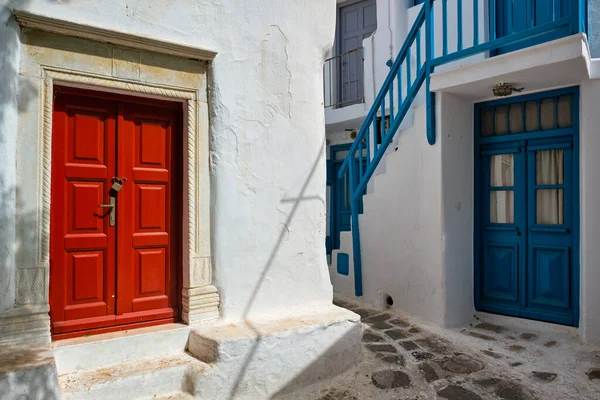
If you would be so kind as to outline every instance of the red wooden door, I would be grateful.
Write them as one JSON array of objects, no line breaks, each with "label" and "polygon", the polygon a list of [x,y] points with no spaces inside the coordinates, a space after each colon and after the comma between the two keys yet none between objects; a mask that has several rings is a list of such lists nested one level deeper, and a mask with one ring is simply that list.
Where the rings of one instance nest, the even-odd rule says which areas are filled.
[{"label": "red wooden door", "polygon": [[[174,155],[181,146],[181,106],[177,104],[63,88],[54,103],[53,124],[50,277],[50,298],[52,331],[55,338],[102,332],[174,321],[179,313],[178,281],[180,217],[176,195],[180,190],[180,163]],[[99,207],[110,202],[110,195],[115,197],[115,223],[111,225],[109,216],[112,209]],[[127,179],[119,192],[110,191],[114,177]]]}]

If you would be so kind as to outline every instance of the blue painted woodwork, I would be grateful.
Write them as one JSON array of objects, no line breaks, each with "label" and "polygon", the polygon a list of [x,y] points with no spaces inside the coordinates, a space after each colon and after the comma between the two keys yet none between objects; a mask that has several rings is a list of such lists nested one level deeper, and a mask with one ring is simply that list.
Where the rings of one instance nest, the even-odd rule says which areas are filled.
[{"label": "blue painted woodwork", "polygon": [[348,254],[344,253],[338,253],[337,256],[337,271],[339,274],[348,276],[349,274],[349,258]]},{"label": "blue painted woodwork", "polygon": [[[578,0],[496,0],[496,11],[495,16],[496,20],[489,26],[497,28],[495,34],[497,38],[505,37],[515,33],[528,31],[528,29],[550,23],[563,18],[569,19],[573,9],[572,3],[576,3]],[[501,54],[527,47],[569,35],[573,27],[569,24],[564,24],[553,29],[549,29],[537,36],[531,36],[527,39],[503,46],[494,51],[492,55]]]},{"label": "blue painted woodwork", "polygon": [[[329,180],[330,190],[330,237],[331,239],[327,248],[327,253],[330,254],[334,250],[340,248],[340,231],[351,231],[351,204],[352,200],[351,195],[349,176],[347,175],[342,179],[336,179],[344,159],[339,157],[340,152],[342,154],[350,149],[351,143],[330,146],[330,159],[326,161],[330,167],[330,173],[333,178]],[[362,197],[359,201],[359,214],[362,213]],[[366,159],[362,158],[363,168],[366,168]],[[358,167],[359,160],[355,158],[355,163]]]},{"label": "blue painted woodwork", "polygon": [[[348,174],[351,193],[351,213],[356,294],[362,293],[360,247],[358,217],[361,200],[367,185],[420,89],[425,82],[427,121],[426,137],[430,145],[435,144],[435,94],[430,91],[430,77],[436,67],[463,58],[485,52],[496,54],[539,43],[539,37],[548,40],[585,31],[585,0],[555,0],[561,7],[550,10],[544,0],[521,0],[517,1],[489,0],[490,35],[487,41],[480,35],[479,0],[457,0],[457,21],[448,21],[447,0],[442,0],[441,54],[435,54],[434,0],[425,0],[387,76],[366,117],[346,159],[337,171],[338,179]],[[526,17],[516,14],[509,4],[522,2],[533,5]],[[458,44],[454,50],[448,47],[449,28],[456,30]],[[462,34],[465,28],[475,32],[472,43],[464,43]],[[472,1],[473,12],[471,16],[464,15],[462,8],[463,1]],[[354,166],[348,161],[360,158],[359,166]],[[385,126],[383,115],[389,115],[389,124]],[[381,140],[379,144],[377,140],[378,123]],[[509,10],[513,18],[504,19]],[[518,5],[516,11],[520,11],[522,6]],[[421,43],[423,35],[426,41]],[[410,63],[414,60],[414,68]]]},{"label": "blue painted woodwork", "polygon": [[[475,305],[478,310],[522,317],[557,323],[578,326],[579,306],[579,172],[578,117],[579,89],[575,87],[475,104],[475,179],[476,184],[475,237]],[[550,225],[537,223],[536,200],[537,190],[560,189],[564,194],[562,223]],[[536,180],[536,152],[557,149],[563,152],[563,181],[556,184],[539,184]],[[493,223],[490,216],[490,198],[493,191],[514,191],[514,220],[509,223]],[[491,187],[490,157],[503,154],[512,154],[514,169],[512,186]],[[570,123],[558,119],[558,99],[563,99],[570,107]],[[539,111],[543,104],[548,104],[555,117],[544,124]],[[525,115],[526,107],[537,108],[539,117],[532,125]],[[509,130],[496,133],[498,116],[504,116],[507,110],[505,127]],[[510,120],[511,109],[522,117],[522,122]],[[491,116],[492,125],[486,126],[483,116]]]}]

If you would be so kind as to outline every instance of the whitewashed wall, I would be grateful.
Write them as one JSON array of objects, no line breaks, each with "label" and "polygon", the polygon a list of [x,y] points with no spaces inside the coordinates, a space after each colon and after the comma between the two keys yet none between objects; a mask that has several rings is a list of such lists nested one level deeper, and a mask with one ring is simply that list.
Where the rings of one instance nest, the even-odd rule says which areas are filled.
[{"label": "whitewashed wall", "polygon": [[580,300],[581,313],[580,328],[585,339],[600,345],[600,248],[597,244],[600,237],[600,212],[598,208],[600,201],[600,182],[597,177],[600,170],[600,158],[598,154],[600,150],[600,137],[599,133],[600,121],[600,115],[598,107],[600,103],[600,79],[582,82],[580,97],[581,116],[580,149],[580,259],[581,264],[580,271]]},{"label": "whitewashed wall", "polygon": [[[291,312],[299,308],[331,302],[332,290],[327,271],[324,244],[325,236],[325,139],[322,82],[322,64],[334,38],[335,0],[291,0],[283,2],[266,0],[181,0],[166,2],[159,0],[72,1],[16,0],[2,5],[0,35],[2,85],[0,91],[0,163],[2,194],[0,249],[0,312],[14,307],[15,236],[25,229],[36,230],[21,219],[15,229],[15,217],[38,213],[32,196],[14,198],[20,183],[15,177],[16,166],[28,159],[17,154],[18,131],[17,116],[21,108],[39,101],[37,90],[18,83],[19,30],[9,13],[13,7],[44,16],[212,50],[218,53],[211,66],[209,79],[210,99],[211,228],[214,281],[222,297],[221,309],[225,319]],[[21,148],[34,152],[39,143],[20,143]],[[22,251],[27,252],[27,243],[21,243]]]}]

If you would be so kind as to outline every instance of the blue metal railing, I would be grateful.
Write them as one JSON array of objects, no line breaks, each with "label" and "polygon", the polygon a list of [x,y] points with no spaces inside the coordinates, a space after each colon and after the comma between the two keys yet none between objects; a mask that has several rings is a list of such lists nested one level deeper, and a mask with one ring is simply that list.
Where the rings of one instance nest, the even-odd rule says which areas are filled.
[{"label": "blue metal railing", "polygon": [[[351,217],[355,289],[356,296],[362,296],[362,270],[358,213],[360,201],[373,174],[423,84],[426,83],[427,138],[431,145],[435,144],[435,116],[434,112],[435,94],[430,91],[430,76],[436,67],[467,57],[486,52],[493,54],[503,48],[520,45],[525,47],[558,37],[585,31],[586,0],[552,0],[551,12],[544,14],[545,20],[536,21],[535,17],[528,19],[526,29],[516,32],[511,20],[498,27],[496,11],[497,2],[506,0],[454,0],[456,20],[449,24],[448,0],[425,0],[396,58],[339,171],[338,179],[349,173],[352,213]],[[438,4],[436,11],[441,13],[441,32],[437,33],[434,28],[434,7]],[[486,24],[481,24],[482,11],[489,10],[489,29],[485,33],[480,30]],[[465,44],[465,21],[470,23],[471,40]],[[466,18],[463,6],[469,4],[471,9],[470,18]],[[435,44],[441,40],[441,52],[437,55]],[[378,131],[377,125],[379,119],[381,142],[377,140]],[[389,127],[384,123],[389,114]],[[350,162],[359,157],[360,163]],[[366,157],[365,165],[363,169],[363,157]],[[358,164],[359,171],[354,171]]]}]

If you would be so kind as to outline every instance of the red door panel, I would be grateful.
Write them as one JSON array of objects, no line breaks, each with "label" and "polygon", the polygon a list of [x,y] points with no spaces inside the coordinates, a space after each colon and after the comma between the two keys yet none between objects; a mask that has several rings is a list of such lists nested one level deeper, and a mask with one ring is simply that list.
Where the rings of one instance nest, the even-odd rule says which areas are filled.
[{"label": "red door panel", "polygon": [[113,102],[76,96],[59,96],[54,105],[53,121],[51,234],[50,275],[50,299],[52,322],[84,318],[103,317],[114,315],[115,274],[114,253],[114,230],[110,229],[103,210],[97,206],[108,202],[107,186],[114,171],[115,161],[114,143],[116,136],[116,108]]},{"label": "red door panel", "polygon": [[[172,321],[179,313],[178,281],[180,217],[175,196],[179,189],[180,164],[174,161],[173,153],[181,148],[180,107],[168,103],[103,94],[75,89],[62,89],[54,105],[53,123],[50,288],[51,319],[54,337],[66,337],[86,333],[90,330],[100,331],[128,324],[144,324],[150,321]],[[100,208],[99,204],[108,204],[111,193],[116,197],[116,224],[109,227],[110,208]],[[118,194],[110,191],[114,177],[128,178]]]},{"label": "red door panel", "polygon": [[131,238],[131,242],[119,241],[119,253],[121,258],[119,275],[127,278],[118,281],[119,298],[117,307],[120,313],[133,313],[154,310],[159,313],[172,311],[173,315],[177,315],[177,282],[176,269],[171,266],[178,264],[173,244],[178,236],[177,228],[177,217],[172,217],[173,184],[177,169],[172,160],[173,144],[179,139],[174,135],[180,114],[174,110],[158,108],[144,105],[124,104],[119,126],[127,134],[119,137],[120,146],[128,150],[120,153],[119,158],[120,172],[132,178],[127,183],[127,188],[120,193],[120,212],[119,216],[120,232]]}]

